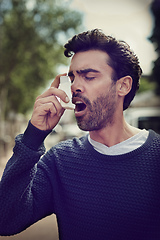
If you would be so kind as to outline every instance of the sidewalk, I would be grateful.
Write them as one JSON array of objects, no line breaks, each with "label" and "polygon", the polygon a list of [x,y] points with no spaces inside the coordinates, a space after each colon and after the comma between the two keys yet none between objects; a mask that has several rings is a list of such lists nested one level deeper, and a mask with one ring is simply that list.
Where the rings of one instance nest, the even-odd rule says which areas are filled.
[{"label": "sidewalk", "polygon": [[0,240],[58,240],[58,234],[56,222],[56,217],[53,215],[50,216],[45,218],[46,219],[41,220],[30,227],[26,230],[19,234],[12,236],[8,237],[4,237],[0,236]]}]

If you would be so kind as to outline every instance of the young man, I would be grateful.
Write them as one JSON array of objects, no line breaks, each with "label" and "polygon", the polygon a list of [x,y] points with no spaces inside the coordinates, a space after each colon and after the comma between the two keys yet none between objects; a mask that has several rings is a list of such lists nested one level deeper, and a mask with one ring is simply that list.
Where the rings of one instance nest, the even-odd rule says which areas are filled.
[{"label": "young man", "polygon": [[36,99],[32,116],[25,133],[16,137],[16,144],[14,148],[14,154],[7,164],[0,185],[0,235],[9,235],[18,233],[42,218],[53,213],[57,216],[60,240],[95,240],[99,239],[104,240],[143,240],[160,240],[160,234],[160,147],[160,136],[152,131],[141,130],[133,127],[126,123],[123,116],[123,111],[128,107],[134,96],[139,84],[139,79],[142,72],[137,58],[126,43],[105,35],[100,31],[96,29],[74,36],[65,46],[65,55],[68,57],[73,55],[68,74],[71,80],[72,100],[75,105],[75,115],[78,126],[82,129],[90,133],[80,139],[76,138],[59,143],[44,154],[45,150],[43,143],[44,139],[58,123],[64,111],[57,97],[67,103],[68,99],[64,91],[58,89],[60,75],[57,76],[49,89]]}]

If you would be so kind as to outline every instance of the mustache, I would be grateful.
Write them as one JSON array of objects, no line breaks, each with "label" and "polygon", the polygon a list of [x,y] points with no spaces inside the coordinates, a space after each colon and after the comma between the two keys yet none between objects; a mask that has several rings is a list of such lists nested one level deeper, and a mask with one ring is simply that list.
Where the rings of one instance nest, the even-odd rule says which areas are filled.
[{"label": "mustache", "polygon": [[82,94],[80,93],[73,93],[72,96],[72,102],[75,97],[82,99],[85,104],[88,105],[86,104],[90,105],[91,105],[91,104],[90,100],[86,97],[82,96]]}]

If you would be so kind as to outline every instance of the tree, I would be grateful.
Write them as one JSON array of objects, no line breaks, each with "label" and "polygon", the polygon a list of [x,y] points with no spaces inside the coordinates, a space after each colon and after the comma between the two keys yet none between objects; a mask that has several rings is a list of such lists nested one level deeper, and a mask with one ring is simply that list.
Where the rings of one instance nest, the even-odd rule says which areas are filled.
[{"label": "tree", "polygon": [[151,5],[151,10],[154,16],[155,22],[155,23],[152,35],[149,39],[152,41],[155,46],[155,51],[157,52],[158,56],[158,57],[154,63],[153,72],[152,70],[151,80],[156,82],[157,83],[156,92],[159,96],[160,94],[160,0],[154,0],[152,4]]},{"label": "tree", "polygon": [[53,78],[57,72],[57,67],[61,64],[65,64],[66,62],[63,56],[63,47],[64,41],[70,37],[79,30],[81,26],[82,16],[80,13],[69,9],[69,4],[61,0],[0,0],[0,121],[7,119],[9,111],[26,113],[31,107],[40,87],[44,87],[47,81],[48,80]]}]

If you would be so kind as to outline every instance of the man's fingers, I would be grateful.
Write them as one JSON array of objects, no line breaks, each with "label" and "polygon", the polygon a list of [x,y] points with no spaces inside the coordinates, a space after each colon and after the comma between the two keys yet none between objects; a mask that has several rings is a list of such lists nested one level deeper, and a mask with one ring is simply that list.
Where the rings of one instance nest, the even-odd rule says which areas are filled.
[{"label": "man's fingers", "polygon": [[48,130],[52,129],[56,126],[59,121],[65,110],[62,106],[60,102],[60,99],[65,102],[69,102],[69,100],[67,95],[63,90],[59,89],[58,88],[60,81],[60,76],[64,76],[67,74],[61,74],[55,77],[55,79],[51,85],[51,87],[39,96],[36,99],[34,106],[34,110],[31,119],[31,123],[36,127],[41,130]]},{"label": "man's fingers", "polygon": [[47,111],[48,106],[52,106],[50,107],[54,106],[55,107],[50,109],[54,109],[54,116],[57,113],[58,116],[61,111],[62,107],[58,100],[55,96],[51,95],[53,96],[44,97],[46,98],[41,98],[37,99],[34,107],[35,109],[40,107],[45,108],[45,106]]},{"label": "man's fingers", "polygon": [[52,87],[50,88],[39,96],[37,97],[36,101],[41,99],[53,96],[56,97],[60,98],[61,100],[67,103],[69,100],[67,95],[63,90],[56,88]]},{"label": "man's fingers", "polygon": [[47,102],[44,106],[44,104],[40,106],[37,106],[36,110],[35,108],[35,113],[37,112],[41,117],[47,115],[51,117],[55,117],[53,116],[57,115],[57,110],[55,106],[50,102],[48,104]]}]

